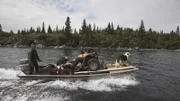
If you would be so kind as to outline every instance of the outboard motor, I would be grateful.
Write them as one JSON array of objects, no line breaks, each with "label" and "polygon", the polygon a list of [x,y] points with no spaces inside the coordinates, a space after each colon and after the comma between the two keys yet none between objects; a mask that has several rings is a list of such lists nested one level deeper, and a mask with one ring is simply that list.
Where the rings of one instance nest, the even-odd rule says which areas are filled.
[{"label": "outboard motor", "polygon": [[25,74],[29,74],[30,73],[30,69],[28,61],[28,59],[21,59],[20,61],[20,65],[21,71]]}]

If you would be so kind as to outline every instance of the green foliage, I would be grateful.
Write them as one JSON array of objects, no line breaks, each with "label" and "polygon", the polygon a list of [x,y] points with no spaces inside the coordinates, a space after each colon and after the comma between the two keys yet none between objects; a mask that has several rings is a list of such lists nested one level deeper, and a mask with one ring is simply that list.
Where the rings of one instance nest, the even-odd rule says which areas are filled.
[{"label": "green foliage", "polygon": [[20,30],[18,30],[17,34],[21,34]]},{"label": "green foliage", "polygon": [[80,34],[86,34],[87,32],[87,24],[85,19],[84,18],[82,25],[81,29],[82,27]]},{"label": "green foliage", "polygon": [[77,30],[75,28],[74,30],[74,34],[78,34]]},{"label": "green foliage", "polygon": [[69,17],[67,17],[67,19],[65,23],[65,31],[64,32],[68,39],[69,37],[71,41],[72,40],[72,36],[71,33],[72,35],[71,30],[71,24],[70,26],[71,22]]},{"label": "green foliage", "polygon": [[41,28],[39,27],[38,26],[36,32],[39,33],[41,32]]},{"label": "green foliage", "polygon": [[54,32],[58,33],[59,31],[58,24],[56,27],[56,31]]},{"label": "green foliage", "polygon": [[0,23],[0,32],[2,32],[2,27]]},{"label": "green foliage", "polygon": [[107,27],[106,30],[108,33],[109,34],[114,34],[114,27],[113,23],[111,23],[109,22]]},{"label": "green foliage", "polygon": [[43,21],[42,27],[42,31],[40,32],[45,33],[45,25]]},{"label": "green foliage", "polygon": [[176,33],[178,35],[180,35],[179,26],[177,26]]},{"label": "green foliage", "polygon": [[108,35],[109,34],[111,33],[111,26],[109,21],[107,28]]},{"label": "green foliage", "polygon": [[94,23],[93,28],[93,33],[97,32],[96,31],[96,25]]},{"label": "green foliage", "polygon": [[13,34],[14,34],[13,30],[11,30],[10,33]]},{"label": "green foliage", "polygon": [[48,33],[52,33],[52,30],[50,24],[48,28]]},{"label": "green foliage", "polygon": [[164,33],[163,31],[157,32],[152,30],[151,27],[147,32],[145,29],[143,20],[141,20],[141,23],[139,29],[135,30],[134,30],[130,28],[123,28],[118,25],[116,29],[114,29],[114,24],[109,22],[107,27],[104,29],[102,29],[94,24],[92,29],[91,24],[87,24],[86,20],[84,18],[81,29],[80,28],[79,32],[75,29],[74,28],[74,33],[71,32],[71,22],[69,17],[68,16],[65,23],[65,27],[64,27],[60,30],[57,25],[56,28],[53,32],[50,26],[48,28],[48,33],[45,33],[45,29],[43,32],[44,21],[43,23],[42,30],[41,32],[41,27],[37,27],[36,31],[31,27],[30,29],[18,30],[17,34],[13,34],[14,32],[12,31],[9,33],[3,31],[1,25],[0,26],[1,31],[0,32],[0,45],[3,46],[10,44],[13,45],[24,45],[29,46],[35,41],[39,44],[41,44],[45,46],[52,46],[59,45],[59,46],[63,45],[77,47],[85,46],[100,47],[106,47],[115,48],[120,47],[129,48],[127,47],[133,48],[137,47],[141,48],[145,48],[166,49],[179,49],[180,47],[180,38],[179,27],[178,25],[176,31],[172,31],[169,33]]},{"label": "green foliage", "polygon": [[31,27],[29,32],[31,33],[35,33],[35,30]]},{"label": "green foliage", "polygon": [[141,26],[140,24],[139,32],[144,33],[145,33],[145,29],[143,20],[141,20]]}]

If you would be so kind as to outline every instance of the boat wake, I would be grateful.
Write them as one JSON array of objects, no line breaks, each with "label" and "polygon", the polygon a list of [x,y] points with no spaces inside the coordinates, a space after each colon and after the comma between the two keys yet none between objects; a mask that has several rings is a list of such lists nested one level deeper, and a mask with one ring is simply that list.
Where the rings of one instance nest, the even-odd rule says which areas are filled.
[{"label": "boat wake", "polygon": [[67,93],[70,92],[76,92],[78,93],[80,89],[89,92],[91,91],[96,92],[104,92],[123,91],[129,88],[127,87],[129,86],[134,86],[139,84],[139,83],[135,78],[133,75],[129,75],[127,74],[120,76],[116,77],[112,77],[95,80],[82,81],[58,80],[51,81],[43,80],[22,80],[17,78],[16,75],[19,71],[14,70],[10,69],[0,69],[0,101],[7,101],[11,100],[16,101],[23,101],[27,100],[36,101],[47,101],[51,100],[56,101],[71,100],[71,96]]},{"label": "boat wake", "polygon": [[8,69],[0,68],[0,80],[5,79],[3,80],[8,79],[18,79],[18,77],[16,76],[20,71],[15,70],[11,69]]},{"label": "boat wake", "polygon": [[62,81],[58,80],[49,82],[45,84],[36,84],[42,86],[49,85],[46,87],[51,87],[56,88],[70,90],[75,90],[82,89],[92,91],[101,91],[99,92],[105,91],[112,92],[110,91],[115,91],[119,90],[117,91],[125,90],[126,88],[126,87],[135,85],[139,84],[138,80],[137,82],[136,79],[132,76],[127,75],[119,78],[112,77],[103,79],[95,80],[82,81],[78,81],[72,82],[68,80],[66,81]]}]

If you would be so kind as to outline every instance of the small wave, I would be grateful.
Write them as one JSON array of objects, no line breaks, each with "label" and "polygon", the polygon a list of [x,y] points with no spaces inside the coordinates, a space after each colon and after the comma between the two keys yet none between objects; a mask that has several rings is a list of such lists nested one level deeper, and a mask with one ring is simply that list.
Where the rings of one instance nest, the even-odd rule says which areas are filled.
[{"label": "small wave", "polygon": [[77,81],[73,82],[69,81],[63,81],[59,80],[53,81],[43,84],[37,84],[43,86],[44,85],[47,87],[45,88],[52,87],[60,89],[72,90],[83,89],[93,91],[109,91],[107,92],[113,91],[120,90],[118,91],[125,90],[126,87],[136,85],[140,83],[137,81],[136,80],[133,76],[122,76],[124,77],[116,78],[113,77],[109,78],[101,79],[97,80],[81,81]]},{"label": "small wave", "polygon": [[0,79],[17,79],[17,76],[16,76],[18,72],[19,72],[21,71],[17,71],[12,69],[8,69],[0,68]]},{"label": "small wave", "polygon": [[2,97],[1,101],[65,101],[69,100],[69,99],[68,95],[67,97],[60,96],[62,95],[52,96],[48,96],[35,99],[31,99],[32,94],[31,96],[31,94],[27,95],[23,94],[23,95],[16,97],[18,98],[14,98],[14,97],[9,95],[5,96]]},{"label": "small wave", "polygon": [[[23,80],[5,80],[1,82],[0,83],[0,89],[3,88],[0,92],[0,100],[3,101],[30,101],[28,100],[35,101],[64,101],[69,100],[72,98],[64,92],[64,90],[71,91],[82,89],[90,91],[98,92],[102,92],[107,91],[105,92],[118,91],[124,91],[129,86],[134,86],[140,83],[138,81],[137,82],[134,76],[130,75],[126,75],[116,78],[118,77],[113,77],[96,80],[82,81],[72,81],[68,80],[64,81],[60,80],[43,82],[45,81],[41,80],[29,80],[31,81]],[[4,70],[7,72],[13,71],[14,72],[13,70]],[[55,88],[55,92],[53,89],[51,88]],[[0,71],[2,72],[2,68]],[[62,92],[63,90],[63,94]]]},{"label": "small wave", "polygon": [[31,86],[36,84],[40,82],[41,81],[43,80],[34,80],[32,81],[26,82],[25,86]]},{"label": "small wave", "polygon": [[70,99],[69,97],[62,97],[58,95],[59,96],[51,97],[47,97],[36,100],[33,101],[66,101]]},{"label": "small wave", "polygon": [[8,87],[13,85],[13,82],[5,81],[0,81],[0,88],[3,88]]},{"label": "small wave", "polygon": [[[83,89],[93,91],[112,91],[119,90],[119,91],[123,90],[127,87],[133,85],[131,86],[139,84],[138,80],[137,82],[134,76],[129,75],[125,75],[117,78],[113,77],[96,80],[82,81],[77,81],[73,82],[69,80],[63,81],[62,80],[50,81],[45,83],[41,83],[41,80],[37,80],[29,81],[24,84],[24,86],[43,86],[46,88],[51,87],[61,89],[72,90]],[[14,70],[10,69],[2,69],[1,67],[0,72],[0,79],[19,79],[16,76],[19,71]],[[2,82],[1,84],[1,88],[3,86],[12,85],[12,82]]]},{"label": "small wave", "polygon": [[70,97],[66,95],[63,94],[65,93],[59,93],[53,92],[50,90],[48,90],[46,91],[43,86],[36,87],[38,86],[36,86],[39,82],[40,84],[42,80],[31,80],[29,81],[25,80],[2,80],[4,81],[0,81],[0,101],[65,101],[70,99]]}]

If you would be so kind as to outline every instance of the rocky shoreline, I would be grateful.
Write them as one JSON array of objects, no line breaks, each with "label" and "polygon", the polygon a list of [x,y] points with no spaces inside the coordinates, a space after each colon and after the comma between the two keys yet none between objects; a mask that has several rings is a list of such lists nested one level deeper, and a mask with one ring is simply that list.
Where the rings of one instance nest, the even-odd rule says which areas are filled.
[{"label": "rocky shoreline", "polygon": [[[37,44],[37,48],[43,48],[48,49],[46,48],[57,49],[92,49],[99,50],[97,49],[106,50],[113,50],[128,51],[179,51],[180,53],[180,49],[171,50],[165,49],[147,49],[133,48],[119,48],[121,47],[116,48],[104,47],[76,47],[61,45],[63,46],[51,46],[47,47],[43,45],[39,44]],[[22,45],[17,45],[19,46],[15,45],[11,45],[1,46],[0,44],[0,47],[5,48],[30,48],[30,46]]]}]

